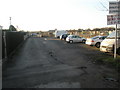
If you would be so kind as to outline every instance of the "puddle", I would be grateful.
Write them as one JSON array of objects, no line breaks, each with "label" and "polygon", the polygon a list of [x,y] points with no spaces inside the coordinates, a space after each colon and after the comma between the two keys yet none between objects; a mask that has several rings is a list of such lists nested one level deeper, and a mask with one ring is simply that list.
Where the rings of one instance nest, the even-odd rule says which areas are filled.
[{"label": "puddle", "polygon": [[109,77],[103,77],[104,79],[110,81],[119,82],[119,80]]}]

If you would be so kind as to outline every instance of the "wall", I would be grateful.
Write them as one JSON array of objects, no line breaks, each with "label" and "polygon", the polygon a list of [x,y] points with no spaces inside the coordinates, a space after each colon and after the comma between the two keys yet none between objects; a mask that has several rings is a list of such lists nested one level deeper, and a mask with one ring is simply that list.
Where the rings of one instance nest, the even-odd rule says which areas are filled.
[{"label": "wall", "polygon": [[2,60],[2,30],[0,30],[0,63]]}]

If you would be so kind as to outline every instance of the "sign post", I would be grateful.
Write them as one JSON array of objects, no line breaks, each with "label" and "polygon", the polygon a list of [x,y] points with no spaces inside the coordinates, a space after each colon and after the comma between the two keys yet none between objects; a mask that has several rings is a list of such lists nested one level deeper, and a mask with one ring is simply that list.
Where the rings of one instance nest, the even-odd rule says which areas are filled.
[{"label": "sign post", "polygon": [[114,60],[117,56],[116,52],[117,54],[117,24],[120,24],[120,9],[119,11],[120,7],[120,1],[118,0],[117,1],[109,2],[109,14],[113,14],[111,15],[107,15],[107,24],[110,25],[116,25],[115,34],[115,39],[114,52]]},{"label": "sign post", "polygon": [[117,25],[116,23],[115,35],[115,40],[114,53],[114,59],[118,58],[117,57]]}]

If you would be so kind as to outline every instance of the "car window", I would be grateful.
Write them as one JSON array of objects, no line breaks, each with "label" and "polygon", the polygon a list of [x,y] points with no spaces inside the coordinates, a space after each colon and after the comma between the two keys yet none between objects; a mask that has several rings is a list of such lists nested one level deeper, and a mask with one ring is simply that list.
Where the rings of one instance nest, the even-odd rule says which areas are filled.
[{"label": "car window", "polygon": [[99,37],[94,37],[96,38],[92,38],[95,39],[99,39]]},{"label": "car window", "polygon": [[72,38],[75,38],[75,36],[72,36]]},{"label": "car window", "polygon": [[76,36],[76,38],[79,38],[79,36]]},{"label": "car window", "polygon": [[78,38],[78,36],[74,36],[74,38]]},{"label": "car window", "polygon": [[103,40],[103,37],[98,38]]},{"label": "car window", "polygon": [[[113,32],[106,38],[109,39],[115,39],[115,32]],[[118,40],[120,36],[120,31],[118,31],[117,34]]]},{"label": "car window", "polygon": [[98,39],[100,37],[96,36],[94,37],[91,38],[93,39]]},{"label": "car window", "polygon": [[108,36],[104,36],[103,39],[104,39]]},{"label": "car window", "polygon": [[106,37],[107,36],[103,36],[103,37],[98,38],[104,40]]},{"label": "car window", "polygon": [[62,36],[65,37],[65,35]]}]

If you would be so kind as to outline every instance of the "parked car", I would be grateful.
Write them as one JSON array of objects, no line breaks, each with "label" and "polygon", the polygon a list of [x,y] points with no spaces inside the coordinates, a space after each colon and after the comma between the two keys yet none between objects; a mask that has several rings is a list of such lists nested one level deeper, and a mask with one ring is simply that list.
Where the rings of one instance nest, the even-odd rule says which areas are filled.
[{"label": "parked car", "polygon": [[55,33],[55,37],[57,38],[61,38],[59,37],[63,34],[67,34],[67,31],[65,30],[56,30]]},{"label": "parked car", "polygon": [[108,36],[94,36],[96,37],[88,38],[87,37],[86,44],[89,45],[93,45],[97,47],[97,48],[101,48],[100,47],[101,42]]},{"label": "parked car", "polygon": [[85,43],[86,39],[82,37],[80,37],[76,35],[70,35],[66,38],[66,42],[72,43],[77,42],[81,42]]},{"label": "parked car", "polygon": [[71,34],[62,34],[60,37],[61,41],[63,38],[65,41],[68,36],[69,35]]},{"label": "parked car", "polygon": [[[114,52],[115,38],[115,31],[113,32],[109,35],[108,36],[105,40],[103,40],[100,47],[100,51],[105,52]],[[118,31],[117,36],[117,54],[120,55],[120,31]]]}]

